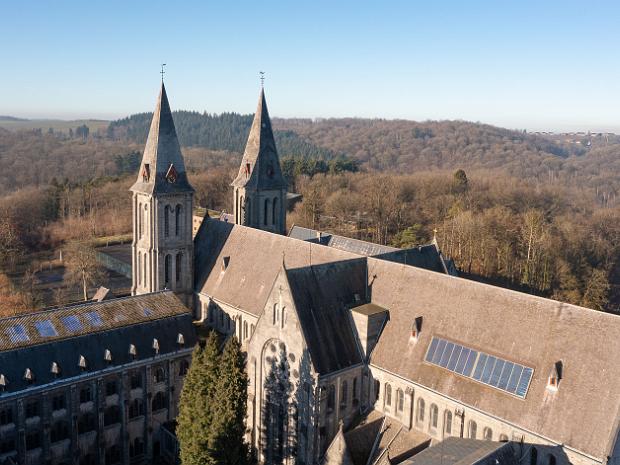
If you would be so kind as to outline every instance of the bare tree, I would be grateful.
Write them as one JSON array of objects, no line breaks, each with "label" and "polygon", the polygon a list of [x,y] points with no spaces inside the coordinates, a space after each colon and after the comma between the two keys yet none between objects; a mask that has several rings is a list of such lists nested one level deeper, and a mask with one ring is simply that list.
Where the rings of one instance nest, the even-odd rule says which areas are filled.
[{"label": "bare tree", "polygon": [[106,276],[105,270],[98,261],[96,251],[92,246],[85,242],[72,242],[65,248],[66,260],[66,264],[69,282],[73,284],[78,284],[82,287],[84,300],[88,300],[88,287],[101,282]]}]

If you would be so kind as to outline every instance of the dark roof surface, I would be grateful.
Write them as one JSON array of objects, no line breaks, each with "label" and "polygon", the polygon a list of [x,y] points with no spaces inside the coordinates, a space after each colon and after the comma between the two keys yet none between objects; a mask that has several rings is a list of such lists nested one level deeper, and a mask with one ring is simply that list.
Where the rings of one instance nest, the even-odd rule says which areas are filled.
[{"label": "dark roof surface", "polygon": [[285,270],[304,336],[315,368],[321,374],[326,374],[363,362],[359,351],[351,325],[347,309],[354,300],[355,294],[364,296],[366,281],[365,259],[356,259],[295,269]]},{"label": "dark roof surface", "polygon": [[432,447],[426,449],[413,457],[402,462],[403,465],[473,465],[477,464],[494,465],[517,465],[518,462],[511,445],[504,442],[494,442],[486,440],[479,440],[455,437],[449,437]]},{"label": "dark roof surface", "polygon": [[[160,92],[148,135],[140,168],[136,182],[131,188],[132,191],[147,193],[166,193],[185,192],[193,190],[188,181],[183,158],[164,84],[162,82]],[[177,174],[175,182],[169,182],[165,177],[172,164]],[[143,180],[143,175],[145,168],[145,164],[149,164],[150,174],[148,181]]]},{"label": "dark roof surface", "polygon": [[[33,386],[41,385],[136,361],[154,358],[153,340],[157,338],[160,355],[171,353],[182,348],[177,343],[177,335],[182,333],[184,340],[184,347],[192,347],[197,342],[191,314],[171,292],[112,300],[83,306],[82,311],[95,308],[102,314],[101,306],[107,305],[109,310],[115,309],[124,320],[93,331],[85,331],[68,338],[58,338],[44,342],[0,351],[0,374],[4,375],[7,385],[5,391],[0,393],[0,399],[22,389]],[[174,308],[167,312],[157,312],[146,319],[142,313],[142,304],[148,302],[151,308],[158,307],[153,303],[154,298],[162,305],[168,304]],[[24,373],[28,367],[34,376],[34,382],[30,383],[24,379]],[[60,374],[57,378],[51,371],[52,362],[58,363]],[[81,370],[78,364],[81,355],[86,359],[86,371]],[[105,349],[111,350],[112,362],[107,362],[104,358]],[[135,345],[137,353],[135,359],[129,352],[129,344]],[[48,317],[53,313],[63,311],[57,310],[53,312],[44,312]],[[133,305],[135,300],[142,302],[138,305]]]},{"label": "dark roof surface", "polygon": [[[264,90],[261,89],[258,105],[250,131],[239,172],[231,185],[255,189],[279,189],[286,188],[287,184],[282,174],[274,137],[265,97]],[[250,168],[248,173],[245,169],[248,163]]]}]

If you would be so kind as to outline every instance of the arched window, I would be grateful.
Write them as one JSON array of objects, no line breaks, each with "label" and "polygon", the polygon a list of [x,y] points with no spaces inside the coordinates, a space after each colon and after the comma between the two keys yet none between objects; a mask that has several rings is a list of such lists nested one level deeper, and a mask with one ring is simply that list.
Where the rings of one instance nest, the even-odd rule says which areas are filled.
[{"label": "arched window", "polygon": [[113,405],[106,408],[104,412],[104,426],[108,426],[119,423],[121,419],[121,414],[120,409],[117,405]]},{"label": "arched window", "polygon": [[452,423],[452,412],[449,410],[445,410],[444,417],[444,431],[446,435],[451,435]]},{"label": "arched window", "polygon": [[243,324],[243,338],[246,339],[248,338],[248,324],[246,320]]},{"label": "arched window", "polygon": [[278,319],[278,305],[277,303],[273,305],[273,325],[275,325],[277,323]]},{"label": "arched window", "polygon": [[253,324],[251,324],[250,327],[250,337],[253,333],[254,331],[254,327],[255,328]]},{"label": "arched window", "polygon": [[167,407],[166,402],[166,398],[165,394],[161,392],[157,392],[153,398],[152,403],[152,411],[156,411],[164,409]]},{"label": "arched window", "polygon": [[181,223],[182,219],[181,217],[182,209],[181,205],[177,205],[175,209],[175,235],[179,237],[181,230]]},{"label": "arched window", "polygon": [[483,430],[483,439],[488,440],[492,440],[492,429],[488,427],[485,427]]},{"label": "arched window", "polygon": [[143,234],[143,225],[142,208],[142,204],[138,204],[137,214],[138,220],[138,238],[141,238]]},{"label": "arched window", "polygon": [[179,376],[184,376],[187,374],[189,367],[189,362],[186,360],[181,360],[180,364],[179,365]]},{"label": "arched window", "polygon": [[437,405],[433,404],[431,404],[430,411],[430,418],[429,425],[431,429],[436,429],[438,425],[438,409]]},{"label": "arched window", "polygon": [[169,210],[170,210],[169,206],[165,206],[164,211],[164,233],[165,237],[168,237],[169,235]]},{"label": "arched window", "polygon": [[142,277],[142,255],[139,251],[138,253],[137,258],[137,280],[138,284],[141,284],[142,282],[141,275]]},{"label": "arched window", "polygon": [[166,254],[165,259],[165,283],[167,286],[170,282],[171,268],[171,256]]},{"label": "arched window", "polygon": [[272,224],[274,225],[278,224],[276,223],[277,217],[277,212],[278,200],[276,196],[273,200],[272,211]]},{"label": "arched window", "polygon": [[508,440],[508,436],[505,434],[500,434],[499,439],[500,442],[507,442]]},{"label": "arched window", "polygon": [[327,405],[328,411],[332,411],[334,409],[335,403],[335,388],[334,384],[329,386],[328,396],[328,400]]},{"label": "arched window", "polygon": [[423,399],[419,397],[418,402],[417,410],[418,410],[417,414],[417,418],[418,422],[422,422],[424,421],[425,413],[425,403]]},{"label": "arched window", "polygon": [[392,390],[390,384],[386,384],[385,387],[385,405],[387,406],[391,406],[391,398]]},{"label": "arched window", "polygon": [[537,450],[533,445],[530,452],[530,465],[537,465],[537,454],[538,456]]},{"label": "arched window", "polygon": [[404,394],[402,390],[401,389],[397,389],[396,393],[397,399],[397,411],[399,412],[403,412],[404,408]]},{"label": "arched window", "polygon": [[176,257],[175,270],[175,275],[176,283],[179,284],[181,280],[182,271],[183,255],[182,253],[177,253]]},{"label": "arched window", "polygon": [[160,383],[165,381],[165,373],[162,367],[157,367],[155,370],[153,377],[155,383]]},{"label": "arched window", "polygon": [[147,273],[147,254],[145,253],[143,258],[144,258],[143,264],[144,270],[143,268],[144,282],[144,286],[147,287],[149,281]]},{"label": "arched window", "polygon": [[251,225],[251,204],[250,200],[246,200],[245,207],[245,225]]},{"label": "arched window", "polygon": [[471,439],[476,439],[477,433],[477,425],[475,421],[471,420],[469,422],[468,437]]},{"label": "arched window", "polygon": [[554,455],[550,454],[549,453],[548,460],[548,465],[556,465],[556,459]]},{"label": "arched window", "polygon": [[143,403],[141,399],[135,398],[131,403],[129,407],[129,418],[134,418],[140,416],[144,414],[144,408]]},{"label": "arched window", "polygon": [[281,311],[280,320],[281,324],[281,328],[284,328],[285,322],[286,307],[282,307]]},{"label": "arched window", "polygon": [[268,217],[270,201],[269,199],[265,199],[264,204],[264,225],[267,225],[269,216]]},{"label": "arched window", "polygon": [[342,409],[346,408],[347,403],[348,385],[346,381],[343,381],[341,385],[340,408]]}]

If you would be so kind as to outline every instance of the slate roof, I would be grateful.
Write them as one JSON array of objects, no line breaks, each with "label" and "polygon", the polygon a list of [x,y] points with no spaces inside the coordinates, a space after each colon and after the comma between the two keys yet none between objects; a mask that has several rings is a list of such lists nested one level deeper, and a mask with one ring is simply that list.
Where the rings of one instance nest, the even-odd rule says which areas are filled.
[{"label": "slate roof", "polygon": [[[22,389],[82,375],[83,371],[78,365],[79,357],[84,356],[87,366],[86,373],[145,359],[150,359],[154,356],[153,339],[158,339],[160,355],[179,350],[177,335],[183,333],[184,347],[190,348],[197,342],[191,313],[171,291],[163,292],[86,304],[66,309],[59,309],[31,314],[21,317],[0,319],[3,335],[7,327],[18,321],[25,325],[33,340],[26,344],[4,344],[0,353],[0,374],[4,375],[7,385],[4,392],[0,392],[0,399]],[[59,337],[42,338],[34,328],[35,322],[51,319],[60,333]],[[67,315],[76,315],[83,324],[84,330],[69,334],[63,329],[59,319]],[[103,320],[102,326],[88,325],[84,315],[95,310]],[[34,374],[34,381],[31,385],[23,377],[27,367]],[[60,368],[60,375],[57,379],[51,371],[52,362],[56,362]],[[129,353],[129,344],[135,345],[138,353],[134,359]],[[111,350],[112,363],[107,362],[104,358],[105,349]],[[149,309],[153,313],[145,314],[144,309]]]},{"label": "slate roof", "polygon": [[504,442],[496,442],[455,437],[449,437],[441,442],[421,452],[413,457],[402,462],[403,465],[518,465],[519,462],[510,443]]},{"label": "slate roof", "polygon": [[319,231],[294,225],[289,232],[289,237],[305,241],[311,242],[346,251],[362,256],[371,256],[386,260],[423,268],[442,273],[447,273],[447,269],[442,262],[442,258],[437,247],[433,244],[424,245],[407,249],[401,249],[337,235]]},{"label": "slate roof", "polygon": [[362,362],[362,358],[351,325],[348,309],[355,299],[355,295],[364,296],[366,281],[366,263],[364,259],[355,259],[294,269],[287,269],[286,274],[304,337],[315,369],[321,374],[328,374]]},{"label": "slate roof", "polygon": [[[620,410],[620,363],[620,317],[613,315],[513,291],[368,257],[368,274],[374,278],[372,285],[372,302],[390,310],[390,315],[371,357],[371,364],[528,430],[596,457],[603,458],[617,430]],[[450,339],[469,347],[487,352],[535,368],[525,400],[423,361],[430,342],[434,335]],[[563,377],[556,393],[546,389],[547,377],[557,360],[563,362]],[[410,339],[411,324],[418,317],[422,317],[421,331],[417,343]]]},{"label": "slate roof", "polygon": [[[240,225],[220,221],[215,219],[205,218],[194,239],[195,261],[195,290],[201,292],[258,316],[262,313],[266,301],[284,260],[287,268],[291,269],[316,264],[359,258],[357,255],[307,242],[298,241],[287,237]],[[230,258],[225,272],[220,268],[225,256]]]},{"label": "slate roof", "polygon": [[[264,89],[261,89],[258,105],[249,134],[242,161],[237,177],[233,181],[232,186],[243,187],[254,189],[285,189],[287,184],[282,174],[271,123],[265,97]],[[246,167],[249,163],[249,173]]]},{"label": "slate roof", "polygon": [[[156,192],[161,193],[189,192],[194,191],[188,181],[183,158],[164,84],[162,82],[160,92],[155,109],[145,147],[141,165],[136,182],[131,187],[131,191],[151,194]],[[177,175],[176,182],[172,183],[165,178],[171,165],[174,165]],[[150,174],[148,181],[143,180],[143,174],[145,170],[145,164],[149,164]]]}]

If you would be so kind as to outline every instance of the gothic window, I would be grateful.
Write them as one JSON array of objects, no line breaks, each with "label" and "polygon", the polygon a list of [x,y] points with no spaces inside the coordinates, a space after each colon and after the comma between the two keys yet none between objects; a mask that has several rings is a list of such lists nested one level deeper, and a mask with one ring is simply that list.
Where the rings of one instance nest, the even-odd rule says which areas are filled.
[{"label": "gothic window", "polygon": [[141,278],[142,272],[141,274],[142,266],[142,255],[139,251],[138,253],[137,258],[137,278],[138,284],[141,284],[142,279]]},{"label": "gothic window", "polygon": [[164,233],[165,237],[168,237],[169,235],[169,210],[170,210],[169,206],[165,206],[164,211]]},{"label": "gothic window", "polygon": [[136,372],[131,373],[130,382],[131,389],[137,389],[142,387],[142,378],[140,373],[136,371]]},{"label": "gothic window", "polygon": [[390,384],[386,384],[385,387],[385,405],[389,407],[391,404],[392,391],[391,386]]},{"label": "gothic window", "polygon": [[86,403],[92,401],[92,391],[90,387],[86,386],[87,387],[83,387],[80,391],[80,403]]},{"label": "gothic window", "polygon": [[255,328],[253,324],[251,324],[250,327],[250,337],[253,333],[254,331],[254,327]]},{"label": "gothic window", "polygon": [[422,422],[424,421],[425,413],[425,403],[424,401],[422,398],[418,399],[417,414],[417,418],[418,422]]},{"label": "gothic window", "polygon": [[530,454],[530,465],[537,465],[537,450],[536,448],[532,446]]},{"label": "gothic window", "polygon": [[147,255],[145,252],[143,259],[144,258],[143,264],[144,270],[143,268],[144,284],[146,287],[148,284],[147,265]]},{"label": "gothic window", "polygon": [[180,235],[180,228],[182,219],[181,217],[182,209],[181,205],[177,205],[175,209],[175,235],[178,236]]},{"label": "gothic window", "polygon": [[183,256],[182,253],[178,253],[176,256],[175,271],[175,275],[176,283],[179,284],[181,280],[182,266],[182,260]]},{"label": "gothic window", "polygon": [[335,404],[335,388],[334,384],[329,386],[328,397],[327,406],[328,412],[329,412],[333,411]]},{"label": "gothic window", "polygon": [[90,432],[96,430],[96,420],[94,414],[90,413],[86,413],[79,418],[78,423],[78,434],[82,434]]},{"label": "gothic window", "polygon": [[265,199],[264,204],[264,225],[267,225],[268,223],[268,213],[270,201],[269,199]]},{"label": "gothic window", "polygon": [[167,407],[166,402],[166,398],[165,394],[161,392],[157,392],[153,398],[152,405],[152,410],[155,411],[161,410],[166,408]]},{"label": "gothic window", "polygon": [[50,435],[50,439],[52,443],[55,443],[69,438],[69,428],[67,423],[63,421],[60,421],[53,424],[51,428]]},{"label": "gothic window", "polygon": [[433,404],[431,404],[429,425],[431,429],[436,429],[438,424],[438,409],[437,405]]},{"label": "gothic window", "polygon": [[492,429],[488,427],[485,427],[483,430],[483,439],[488,440],[492,440]]},{"label": "gothic window", "polygon": [[341,385],[341,392],[340,405],[341,409],[342,409],[346,408],[347,402],[348,387],[348,383],[344,380]]},{"label": "gothic window", "polygon": [[158,366],[155,370],[153,378],[155,383],[161,383],[165,381],[165,373],[163,368]]},{"label": "gothic window", "polygon": [[106,396],[110,396],[114,395],[118,393],[118,385],[116,381],[115,380],[111,380],[106,383]]},{"label": "gothic window", "polygon": [[444,416],[444,431],[446,435],[451,435],[452,423],[452,412],[448,410],[446,410]]},{"label": "gothic window", "polygon": [[272,211],[272,224],[275,225],[276,225],[277,209],[277,202],[278,200],[276,196],[273,200]]},{"label": "gothic window", "polygon": [[476,439],[477,433],[477,425],[475,421],[471,420],[470,419],[469,424],[468,437],[471,439]]},{"label": "gothic window", "polygon": [[130,443],[129,452],[130,458],[134,458],[144,454],[144,442],[142,438],[137,437],[132,441]]},{"label": "gothic window", "polygon": [[0,411],[0,426],[5,425],[12,423],[13,423],[13,412],[12,408],[8,407],[10,408],[5,408],[1,410]]},{"label": "gothic window", "polygon": [[402,390],[401,389],[397,389],[397,411],[402,413],[404,409],[404,394]]},{"label": "gothic window", "polygon": [[170,281],[171,269],[171,256],[166,254],[165,259],[165,284],[168,285]]},{"label": "gothic window", "polygon": [[243,324],[243,338],[246,339],[248,338],[248,324],[246,320]]},{"label": "gothic window", "polygon": [[143,403],[141,399],[134,399],[131,403],[129,409],[129,418],[134,418],[140,416],[144,414],[144,407]]},{"label": "gothic window", "polygon": [[186,375],[189,368],[189,362],[186,360],[181,360],[180,364],[179,365],[179,376],[184,376]]},{"label": "gothic window", "polygon": [[25,412],[26,418],[30,418],[34,417],[39,416],[39,402],[37,401],[34,401],[27,403],[25,407]]},{"label": "gothic window", "polygon": [[556,460],[554,455],[550,454],[549,453],[548,460],[548,465],[556,465]]},{"label": "gothic window", "polygon": [[138,204],[137,214],[138,218],[138,237],[141,238],[143,234],[143,225],[142,208],[142,204]]},{"label": "gothic window", "polygon": [[278,320],[278,305],[277,303],[273,305],[273,325],[275,325]]},{"label": "gothic window", "polygon": [[120,408],[116,405],[113,405],[106,408],[104,412],[104,426],[108,426],[119,423],[121,418]]},{"label": "gothic window", "polygon": [[505,434],[500,434],[499,439],[500,442],[507,442],[508,440],[508,436]]},{"label": "gothic window", "polygon": [[281,322],[281,328],[284,328],[285,323],[286,307],[282,307],[281,312],[280,318]]}]

